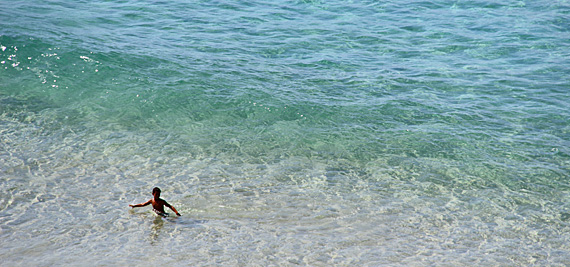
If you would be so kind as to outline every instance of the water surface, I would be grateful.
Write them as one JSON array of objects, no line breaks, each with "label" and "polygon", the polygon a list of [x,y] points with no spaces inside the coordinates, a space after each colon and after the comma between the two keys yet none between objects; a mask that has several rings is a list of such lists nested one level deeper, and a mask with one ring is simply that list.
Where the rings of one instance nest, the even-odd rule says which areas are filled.
[{"label": "water surface", "polygon": [[[487,1],[347,1],[75,1],[30,1],[0,2],[0,160],[0,260],[10,266],[94,265],[237,266],[461,266],[565,266],[570,264],[570,108],[569,2],[565,1],[504,1],[499,4]],[[154,215],[149,207],[131,210],[127,205],[147,201],[154,186],[162,187],[162,196],[179,210],[183,217],[163,219]]]}]

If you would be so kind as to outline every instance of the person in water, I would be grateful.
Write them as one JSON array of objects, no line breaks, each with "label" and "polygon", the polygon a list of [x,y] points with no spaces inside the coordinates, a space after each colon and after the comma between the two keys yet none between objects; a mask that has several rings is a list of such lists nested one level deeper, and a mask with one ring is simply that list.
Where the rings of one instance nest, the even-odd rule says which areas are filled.
[{"label": "person in water", "polygon": [[164,207],[165,206],[169,208],[173,211],[174,211],[177,216],[181,216],[175,208],[162,199],[160,197],[161,190],[157,187],[155,187],[152,192],[153,198],[144,203],[132,205],[128,205],[132,208],[139,207],[143,207],[152,204],[154,212],[161,216],[166,217],[170,214],[165,212]]}]

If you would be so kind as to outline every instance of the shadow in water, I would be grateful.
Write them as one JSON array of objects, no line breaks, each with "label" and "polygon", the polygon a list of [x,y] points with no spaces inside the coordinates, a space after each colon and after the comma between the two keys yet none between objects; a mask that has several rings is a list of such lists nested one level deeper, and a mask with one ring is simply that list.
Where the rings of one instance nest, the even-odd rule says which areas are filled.
[{"label": "shadow in water", "polygon": [[184,229],[199,227],[204,223],[208,221],[204,220],[200,220],[181,217],[170,217],[154,216],[153,225],[152,223],[150,234],[150,241],[152,245],[158,244],[160,240],[159,239],[164,236],[164,231],[184,231]]},{"label": "shadow in water", "polygon": [[155,218],[151,227],[150,237],[150,241],[152,245],[154,245],[159,242],[159,238],[162,231],[164,227],[165,221],[162,216],[155,216]]}]

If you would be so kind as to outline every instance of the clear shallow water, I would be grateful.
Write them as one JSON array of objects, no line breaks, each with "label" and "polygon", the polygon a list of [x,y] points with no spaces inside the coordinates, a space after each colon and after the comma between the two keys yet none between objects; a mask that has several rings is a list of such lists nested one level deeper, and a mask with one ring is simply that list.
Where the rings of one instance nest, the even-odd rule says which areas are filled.
[{"label": "clear shallow water", "polygon": [[[564,266],[570,264],[570,126],[570,96],[569,3],[565,1],[507,1],[503,3],[450,1],[360,2],[289,1],[269,2],[101,1],[97,2],[23,1],[0,4],[0,187],[0,258],[5,265],[167,265],[314,266],[537,265]],[[159,219],[147,208],[130,210],[127,205],[148,200],[153,186],[161,186],[164,197],[184,215],[179,218]]]}]

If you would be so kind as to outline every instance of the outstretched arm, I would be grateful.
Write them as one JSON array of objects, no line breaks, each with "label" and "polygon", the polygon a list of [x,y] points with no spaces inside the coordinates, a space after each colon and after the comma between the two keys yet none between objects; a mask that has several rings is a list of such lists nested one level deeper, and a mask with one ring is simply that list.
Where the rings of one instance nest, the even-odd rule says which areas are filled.
[{"label": "outstretched arm", "polygon": [[139,207],[143,207],[148,205],[151,204],[152,200],[153,199],[146,201],[148,202],[132,205],[133,204],[129,205],[131,208]]},{"label": "outstretched arm", "polygon": [[174,211],[177,216],[181,216],[178,212],[174,207],[167,203],[165,203],[165,207],[166,206],[169,208],[173,211]]}]

